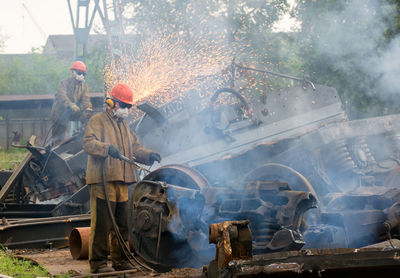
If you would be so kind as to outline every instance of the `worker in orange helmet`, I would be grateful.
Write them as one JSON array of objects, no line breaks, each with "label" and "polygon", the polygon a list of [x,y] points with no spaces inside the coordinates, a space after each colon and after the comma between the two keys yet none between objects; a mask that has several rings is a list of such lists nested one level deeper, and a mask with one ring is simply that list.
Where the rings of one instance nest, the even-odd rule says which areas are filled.
[{"label": "worker in orange helmet", "polygon": [[125,119],[129,114],[129,110],[133,103],[133,92],[127,84],[119,84],[113,87],[110,98],[106,98],[107,108],[102,112],[91,117],[87,125],[83,140],[83,147],[88,155],[86,175],[86,182],[90,188],[90,198],[91,226],[89,248],[89,257],[90,269],[92,273],[100,273],[125,270],[133,268],[117,240],[115,234],[111,234],[110,252],[112,264],[112,268],[107,265],[108,243],[109,233],[114,229],[108,208],[104,182],[109,198],[111,209],[124,242],[128,242],[128,187],[136,182],[136,172],[134,166],[118,158],[122,155],[143,164],[152,165],[155,161],[161,162],[161,155],[145,148],[141,145],[137,136],[132,132]]},{"label": "worker in orange helmet", "polygon": [[88,118],[92,115],[93,111],[89,96],[89,89],[85,81],[85,77],[87,72],[85,64],[80,61],[75,61],[70,68],[72,75],[70,78],[63,80],[59,83],[52,108],[50,119],[52,124],[51,128],[52,136],[51,146],[61,142],[66,138],[69,131],[70,121],[80,121],[83,126],[87,123]]}]

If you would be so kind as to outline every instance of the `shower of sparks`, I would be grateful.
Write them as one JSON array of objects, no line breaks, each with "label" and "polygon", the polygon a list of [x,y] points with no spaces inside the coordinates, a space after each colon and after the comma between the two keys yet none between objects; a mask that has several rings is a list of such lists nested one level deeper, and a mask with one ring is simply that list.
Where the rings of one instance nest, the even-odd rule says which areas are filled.
[{"label": "shower of sparks", "polygon": [[[161,106],[175,98],[182,97],[192,89],[201,90],[203,96],[211,96],[219,89],[226,87],[232,88],[245,97],[249,103],[260,103],[265,104],[267,100],[267,94],[277,92],[278,88],[290,87],[294,85],[293,80],[279,78],[255,71],[249,70],[244,70],[239,67],[232,67],[232,62],[248,67],[286,72],[286,64],[279,61],[276,63],[272,62],[273,58],[269,56],[271,46],[267,42],[263,51],[256,51],[252,43],[242,43],[238,40],[228,44],[225,36],[217,37],[210,39],[203,37],[192,38],[188,39],[177,34],[158,33],[142,41],[136,46],[127,51],[117,61],[112,59],[110,63],[105,67],[105,88],[107,93],[118,83],[126,83],[133,89],[135,105],[146,101],[157,107]],[[217,103],[227,104],[238,100],[222,94]],[[136,119],[144,113],[134,108],[131,112],[131,120]]]},{"label": "shower of sparks", "polygon": [[107,90],[110,90],[116,83],[126,83],[133,89],[134,95],[134,102],[138,103],[145,100],[158,105],[163,104],[189,90],[195,87],[209,77],[220,72],[232,63],[232,51],[221,43],[222,39],[211,40],[204,38],[191,39],[189,40],[177,35],[167,35],[153,36],[141,42],[135,51],[128,51],[120,58],[118,62],[113,62],[105,68],[105,81]]}]

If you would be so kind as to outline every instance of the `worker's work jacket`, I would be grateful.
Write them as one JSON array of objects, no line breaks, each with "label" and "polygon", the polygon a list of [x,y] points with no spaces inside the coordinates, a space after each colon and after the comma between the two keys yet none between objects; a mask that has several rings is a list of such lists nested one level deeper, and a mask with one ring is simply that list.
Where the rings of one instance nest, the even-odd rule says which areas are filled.
[{"label": "worker's work jacket", "polygon": [[135,168],[128,163],[108,156],[109,145],[112,144],[120,151],[120,153],[130,159],[134,157],[137,162],[149,165],[149,157],[152,151],[145,148],[141,145],[138,138],[131,130],[125,120],[119,119],[113,115],[112,110],[106,109],[107,110],[91,117],[87,125],[83,140],[83,148],[88,154],[88,158],[86,174],[86,184],[102,183],[102,173],[101,164],[103,159],[105,159],[105,178],[106,182],[117,181],[121,181],[127,183],[131,183],[136,182],[136,175]]},{"label": "worker's work jacket", "polygon": [[[60,81],[57,91],[51,113],[51,119],[53,122],[73,120],[79,120],[85,111],[92,108],[89,95],[89,89],[85,82],[78,81],[73,77]],[[81,111],[77,113],[73,113],[71,107],[73,104],[77,105]]]}]

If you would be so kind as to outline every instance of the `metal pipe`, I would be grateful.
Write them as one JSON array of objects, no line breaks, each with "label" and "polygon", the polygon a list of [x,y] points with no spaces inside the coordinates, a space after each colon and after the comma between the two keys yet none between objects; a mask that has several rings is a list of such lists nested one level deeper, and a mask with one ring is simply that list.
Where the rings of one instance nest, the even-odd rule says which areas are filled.
[{"label": "metal pipe", "polygon": [[315,85],[309,80],[303,77],[304,78],[295,77],[288,75],[274,72],[262,69],[260,69],[249,67],[241,66],[240,64],[234,63],[235,66],[242,69],[247,70],[249,70],[274,75],[279,77],[286,78],[298,81],[302,81],[307,83],[310,84],[313,90],[316,90]]},{"label": "metal pipe", "polygon": [[22,216],[26,218],[27,217],[33,218],[38,217],[38,218],[43,217],[51,217],[51,213],[48,211],[1,211],[0,213],[0,217],[7,217],[5,218],[11,217]]},{"label": "metal pipe", "polygon": [[45,243],[48,245],[54,245],[55,242],[61,242],[66,241],[69,239],[66,237],[58,237],[56,238],[51,238],[35,240],[22,241],[6,243],[2,243],[1,245],[9,248],[17,248],[15,247],[19,246],[19,248],[23,248],[25,246],[30,244]]},{"label": "metal pipe", "polygon": [[163,214],[161,210],[160,214],[159,225],[157,245],[156,254],[156,258],[158,262],[159,253],[160,241],[161,237],[162,225],[162,218]]},{"label": "metal pipe", "polygon": [[[10,228],[22,226],[32,226],[50,224],[55,224],[70,223],[85,220],[90,220],[90,215],[88,214],[83,214],[79,215],[65,216],[61,216],[42,218],[32,218],[16,220],[12,223],[14,225],[10,225],[6,228]],[[0,230],[2,230],[2,228],[0,225]]]},{"label": "metal pipe", "polygon": [[141,166],[133,160],[132,160],[121,154],[119,155],[119,159],[128,163],[141,170],[143,170],[147,172],[148,173],[149,173],[151,172],[147,169]]},{"label": "metal pipe", "polygon": [[82,259],[86,259],[88,258],[89,248],[89,243],[90,227],[84,227],[80,228],[74,228],[71,232],[69,238],[69,242],[70,252],[73,258],[77,260]]},{"label": "metal pipe", "polygon": [[[76,278],[96,277],[106,277],[115,276],[126,277],[125,274],[132,274],[138,272],[138,270],[136,269],[130,269],[132,270],[117,271],[102,273],[89,273],[84,275],[74,276]],[[142,275],[141,277],[143,277]]]}]

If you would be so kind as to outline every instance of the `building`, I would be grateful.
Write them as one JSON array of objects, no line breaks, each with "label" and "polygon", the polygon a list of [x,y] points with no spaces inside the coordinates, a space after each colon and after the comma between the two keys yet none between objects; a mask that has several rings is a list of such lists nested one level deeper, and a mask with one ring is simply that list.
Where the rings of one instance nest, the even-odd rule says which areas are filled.
[{"label": "building", "polygon": [[[69,35],[67,34],[65,35],[49,35],[47,41],[43,48],[43,54],[50,55],[54,55],[58,60],[72,61],[74,60],[75,38],[73,34]],[[102,48],[106,47],[107,43],[107,39],[106,35],[96,34],[91,34],[88,38],[86,45],[87,51],[91,51],[92,50],[100,47]]]},{"label": "building", "polygon": [[[54,99],[54,94],[40,94],[36,95],[0,95],[0,146],[6,149],[10,147],[12,143],[19,143],[28,141],[32,135],[36,135],[38,140],[37,141],[39,144],[44,141],[50,130],[50,114]],[[95,111],[101,111],[103,107],[104,93],[90,93],[91,102]]]}]

